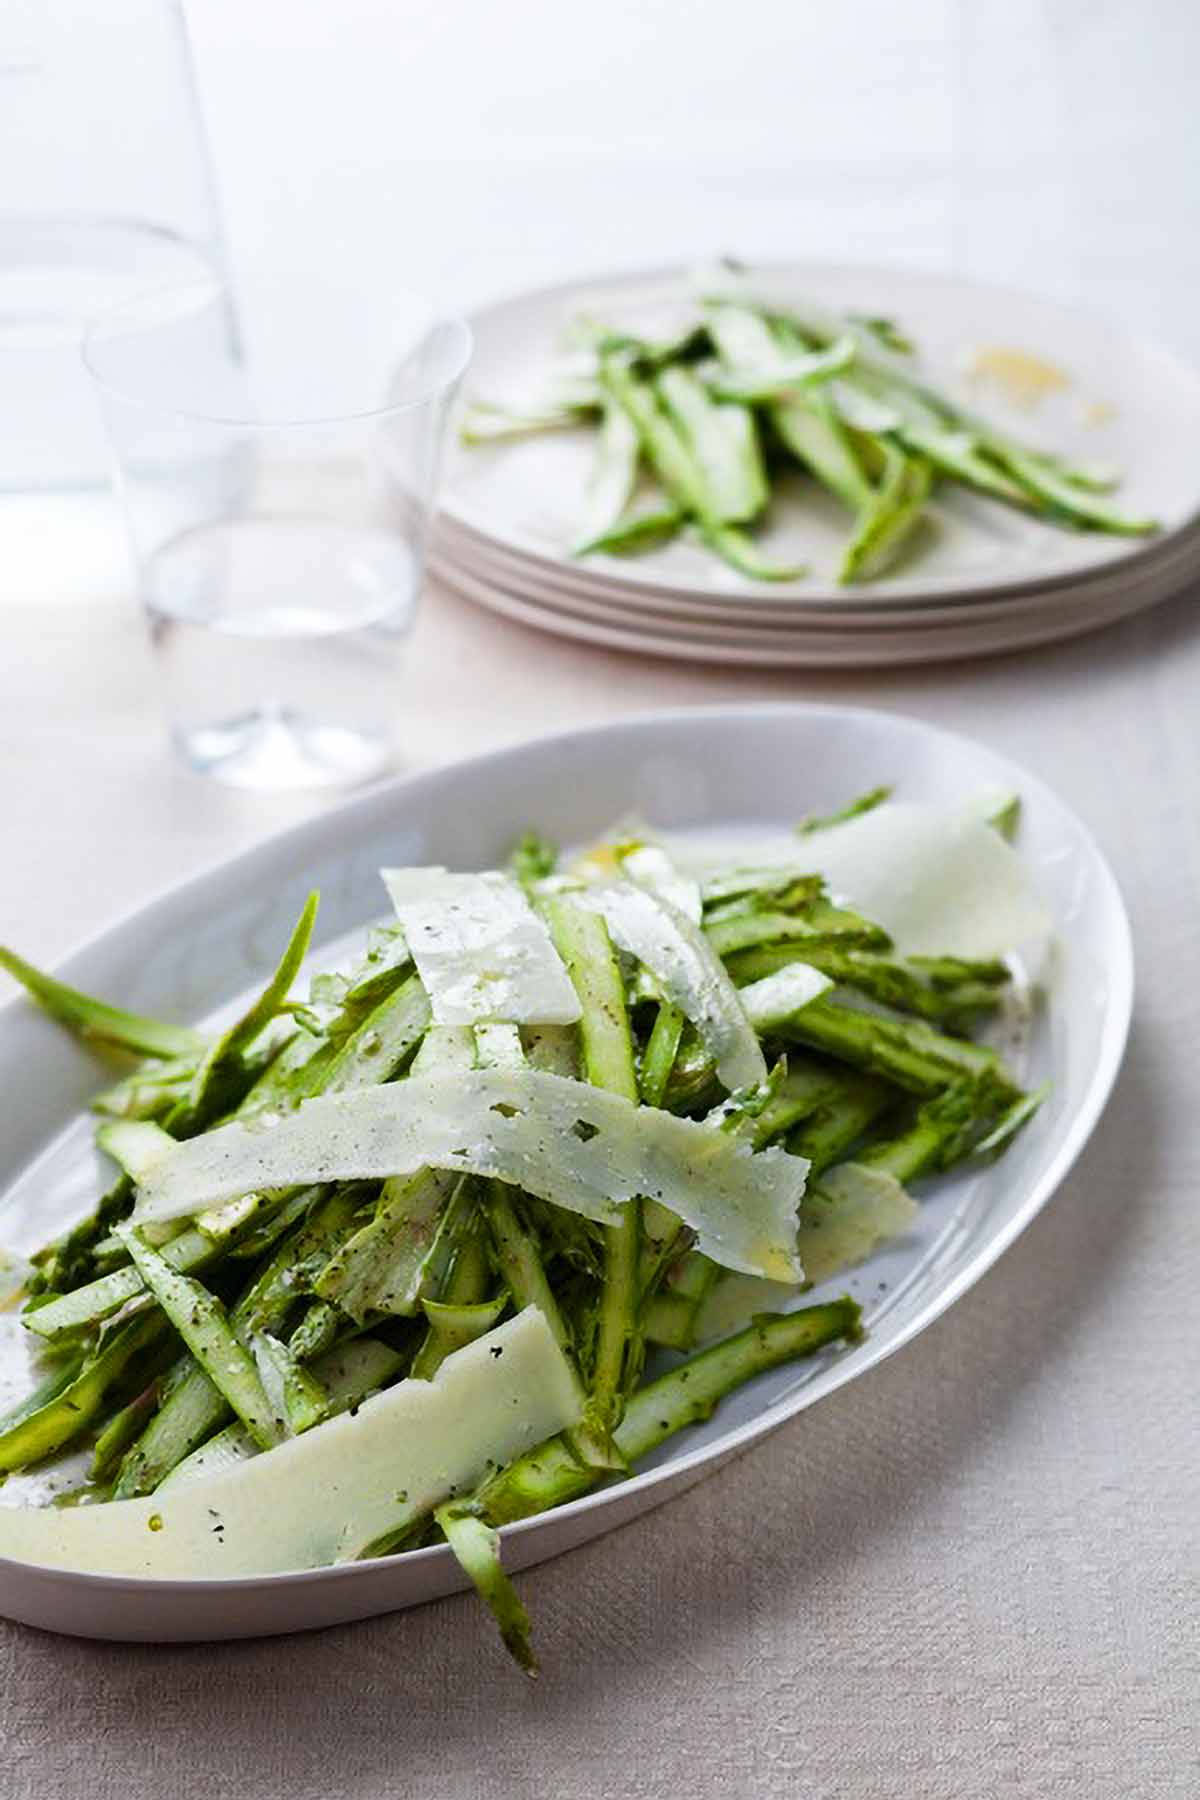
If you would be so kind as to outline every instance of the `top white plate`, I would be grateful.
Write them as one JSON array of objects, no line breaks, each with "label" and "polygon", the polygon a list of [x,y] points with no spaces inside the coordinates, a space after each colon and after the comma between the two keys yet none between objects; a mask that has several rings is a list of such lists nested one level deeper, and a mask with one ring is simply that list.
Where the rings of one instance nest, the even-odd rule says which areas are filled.
[{"label": "top white plate", "polygon": [[[1085,578],[1089,572],[1152,554],[1200,514],[1200,465],[1191,450],[1200,434],[1200,375],[1163,349],[1122,332],[1084,311],[948,276],[861,267],[799,264],[758,269],[751,280],[755,292],[780,302],[893,317],[917,341],[924,369],[937,385],[1028,440],[1123,472],[1117,499],[1124,509],[1157,517],[1164,529],[1156,538],[1128,539],[1059,529],[947,484],[940,490],[919,552],[894,574],[856,590],[840,588],[830,579],[847,533],[847,514],[800,472],[785,482],[760,535],[765,551],[783,561],[802,561],[811,573],[796,584],[750,583],[685,538],[636,559],[571,558],[595,437],[590,430],[556,432],[506,444],[452,449],[441,504],[447,518],[521,557],[588,575],[600,587],[753,600],[792,610],[803,600],[842,606],[979,596]],[[652,332],[678,316],[695,289],[683,271],[658,272],[539,290],[493,305],[473,318],[476,346],[468,396],[520,404],[541,389],[567,327],[581,313]],[[966,378],[965,365],[978,348],[999,346],[1029,352],[1067,373],[1072,383],[1031,410],[1016,408]],[[1103,423],[1088,421],[1102,407]]]},{"label": "top white plate", "polygon": [[[1039,1017],[1021,1068],[1027,1081],[1052,1080],[1051,1096],[1035,1120],[1000,1163],[928,1186],[913,1232],[828,1289],[853,1292],[864,1306],[867,1340],[763,1376],[728,1398],[710,1421],[675,1438],[631,1480],[505,1530],[506,1561],[518,1569],[570,1547],[665,1499],[723,1459],[892,1353],[965,1292],[1024,1227],[1063,1179],[1098,1119],[1120,1062],[1132,1003],[1130,929],[1112,875],[1083,824],[1038,780],[984,747],[913,720],[842,707],[796,706],[676,711],[533,743],[374,790],[157,899],[67,961],[66,979],[138,1009],[190,1020],[217,1015],[268,974],[309,889],[323,891],[316,967],[384,908],[379,866],[413,861],[471,868],[496,862],[530,824],[567,843],[600,831],[633,808],[664,828],[785,823],[808,810],[826,810],[886,779],[906,797],[953,804],[983,788],[1015,788],[1024,800],[1020,842],[1063,940],[1049,1006]],[[243,1580],[147,1581],[39,1569],[0,1558],[0,1612],[53,1630],[126,1640],[220,1638],[303,1629],[383,1612],[446,1593],[463,1584],[449,1551],[442,1547],[315,1572]],[[96,1064],[20,998],[0,1012],[0,1086],[7,1097],[0,1161],[0,1244],[31,1249],[91,1205],[99,1174],[83,1107],[98,1082]],[[23,1328],[15,1315],[0,1313],[0,1404],[27,1386]],[[0,1489],[0,1504],[23,1498],[21,1477]]]}]

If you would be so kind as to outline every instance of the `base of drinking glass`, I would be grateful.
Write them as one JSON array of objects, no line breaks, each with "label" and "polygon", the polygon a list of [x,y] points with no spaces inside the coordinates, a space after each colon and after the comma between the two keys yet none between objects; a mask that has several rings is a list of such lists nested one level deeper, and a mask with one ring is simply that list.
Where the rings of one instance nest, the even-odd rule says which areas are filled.
[{"label": "base of drinking glass", "polygon": [[380,773],[390,761],[393,745],[388,737],[320,722],[288,710],[263,708],[235,719],[192,730],[176,726],[172,734],[180,755],[194,770],[233,786],[252,789],[281,790],[346,786],[360,783]]}]

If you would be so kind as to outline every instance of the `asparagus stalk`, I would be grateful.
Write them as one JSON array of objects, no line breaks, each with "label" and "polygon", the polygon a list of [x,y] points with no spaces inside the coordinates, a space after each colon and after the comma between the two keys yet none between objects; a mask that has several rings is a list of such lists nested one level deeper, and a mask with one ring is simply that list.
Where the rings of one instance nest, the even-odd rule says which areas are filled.
[{"label": "asparagus stalk", "polygon": [[[854,1340],[859,1333],[860,1309],[849,1297],[784,1315],[762,1315],[739,1334],[688,1359],[631,1395],[615,1437],[618,1450],[631,1465],[684,1428],[709,1418],[724,1395],[766,1370],[809,1355],[841,1339]],[[604,1471],[581,1465],[565,1438],[558,1436],[497,1473],[474,1496],[481,1516],[497,1526],[559,1506],[587,1492],[604,1478]]]},{"label": "asparagus stalk", "polygon": [[[169,1472],[227,1420],[232,1408],[227,1397],[199,1361],[189,1354],[177,1367],[159,1410],[123,1459],[113,1497],[124,1498],[152,1492]],[[301,1295],[339,1243],[352,1229],[360,1197],[352,1189],[335,1193],[279,1247],[265,1268],[254,1278],[233,1310],[231,1325],[239,1339],[253,1331],[280,1330]]]},{"label": "asparagus stalk", "polygon": [[[575,987],[582,1011],[580,1033],[585,1073],[591,1083],[638,1102],[639,1092],[623,984],[616,957],[603,917],[562,896],[547,903],[546,915],[554,941]],[[605,1267],[584,1434],[606,1451],[623,1410],[625,1393],[640,1366],[641,1348],[638,1329],[639,1269],[642,1240],[642,1202],[634,1200],[625,1207],[621,1223],[605,1228]]]},{"label": "asparagus stalk", "polygon": [[0,966],[22,985],[42,1010],[85,1042],[106,1049],[116,1049],[151,1058],[178,1059],[194,1058],[203,1051],[204,1039],[192,1029],[134,1014],[94,999],[34,967],[10,949],[0,946]]},{"label": "asparagus stalk", "polygon": [[611,355],[602,358],[599,378],[607,394],[625,410],[637,430],[642,449],[669,497],[682,511],[696,521],[706,541],[733,566],[759,579],[790,579],[804,572],[801,568],[775,565],[758,554],[750,540],[724,517],[720,498],[714,495],[684,435],[674,420],[661,408],[653,387],[638,378],[623,357]]},{"label": "asparagus stalk", "polygon": [[[810,1183],[847,1155],[896,1103],[896,1090],[877,1079],[848,1070],[831,1071],[812,1061],[790,1066],[779,1093],[754,1122],[752,1134],[756,1147],[787,1131],[786,1144],[789,1153],[806,1158],[810,1165]],[[683,1259],[671,1281],[647,1304],[644,1323],[647,1340],[683,1351],[692,1347],[699,1312],[724,1271],[700,1253],[693,1250]]]},{"label": "asparagus stalk", "polygon": [[281,1011],[308,950],[319,904],[319,896],[315,891],[309,895],[275,972],[249,1009],[210,1047],[197,1069],[188,1094],[171,1115],[169,1126],[176,1135],[193,1135],[221,1116],[228,1108],[231,1097],[241,1098],[246,1052]]},{"label": "asparagus stalk", "polygon": [[481,1515],[478,1509],[467,1503],[451,1502],[436,1508],[434,1517],[457,1559],[496,1620],[504,1644],[519,1666],[530,1676],[538,1674],[538,1664],[532,1647],[530,1619],[502,1566],[499,1534]]},{"label": "asparagus stalk", "polygon": [[136,1266],[164,1312],[218,1392],[239,1416],[263,1449],[281,1442],[285,1434],[283,1422],[271,1406],[255,1361],[230,1326],[223,1307],[200,1283],[175,1271],[131,1229],[125,1238]]},{"label": "asparagus stalk", "polygon": [[[437,1297],[439,1302],[452,1312],[485,1303],[490,1279],[490,1269],[478,1228],[474,1203],[468,1190],[460,1201],[456,1220],[452,1222],[453,1248]],[[413,1361],[411,1374],[429,1380],[454,1346],[452,1335],[444,1329],[438,1314],[427,1314],[428,1328]]]},{"label": "asparagus stalk", "polygon": [[[871,503],[872,489],[855,456],[850,440],[823,392],[792,389],[786,397],[767,408],[773,426],[787,447],[824,485],[855,512]],[[718,304],[707,309],[708,330],[728,370],[759,375],[768,380],[781,378],[805,348],[797,338],[777,331],[750,308]]]},{"label": "asparagus stalk", "polygon": [[677,365],[663,370],[656,379],[656,391],[689,448],[701,474],[708,505],[719,524],[745,522],[756,518],[767,505],[769,490],[751,411],[737,402],[713,400],[701,381],[689,370]]},{"label": "asparagus stalk", "polygon": [[990,1048],[941,1034],[918,1020],[900,1022],[851,1009],[824,994],[793,1014],[764,1024],[764,1034],[784,1041],[806,1044],[855,1066],[878,1074],[917,1094],[935,1094],[965,1075],[999,1069],[999,1059]]},{"label": "asparagus stalk", "polygon": [[639,444],[637,431],[626,411],[611,400],[607,400],[603,410],[592,474],[587,488],[581,532],[581,549],[586,549],[616,529],[632,497],[637,475]]},{"label": "asparagus stalk", "polygon": [[739,985],[756,982],[797,963],[813,967],[845,987],[851,988],[884,1005],[958,1032],[998,1008],[998,983],[963,980],[953,984],[943,980],[935,984],[923,971],[875,953],[843,948],[817,938],[789,944],[769,944],[729,956],[729,972]]},{"label": "asparagus stalk", "polygon": [[651,507],[644,511],[624,515],[607,529],[576,546],[575,555],[603,554],[625,556],[660,547],[677,535],[685,519],[683,511],[674,504],[666,503]]},{"label": "asparagus stalk", "polygon": [[641,1059],[638,1075],[640,1095],[643,1105],[661,1106],[678,1050],[685,1021],[681,1010],[668,1001],[661,1001],[658,1007],[654,1024]]},{"label": "asparagus stalk", "polygon": [[844,585],[883,571],[894,563],[922,519],[933,484],[931,464],[922,457],[910,455],[884,442],[884,473],[872,501],[862,510],[838,568],[837,580]]},{"label": "asparagus stalk", "polygon": [[139,1317],[116,1329],[108,1340],[93,1356],[72,1358],[22,1405],[0,1423],[0,1474],[40,1461],[69,1443],[94,1421],[113,1386],[125,1376],[138,1355],[156,1342],[162,1330],[162,1320],[154,1314]]}]

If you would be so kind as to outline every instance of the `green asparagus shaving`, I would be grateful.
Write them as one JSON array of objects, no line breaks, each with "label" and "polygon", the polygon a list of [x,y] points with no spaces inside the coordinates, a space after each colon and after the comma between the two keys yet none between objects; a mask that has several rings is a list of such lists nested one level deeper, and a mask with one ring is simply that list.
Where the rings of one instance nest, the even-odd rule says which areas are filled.
[{"label": "green asparagus shaving", "polygon": [[96,1131],[96,1144],[111,1156],[136,1185],[142,1175],[172,1147],[174,1141],[168,1132],[152,1122],[117,1120],[102,1124]]},{"label": "green asparagus shaving", "polygon": [[[768,449],[795,460],[850,511],[855,522],[835,574],[843,584],[878,578],[911,553],[935,481],[951,481],[1065,527],[1137,536],[1158,528],[1152,518],[1128,516],[1108,499],[1113,476],[1017,441],[914,373],[912,342],[884,315],[853,313],[839,319],[757,303],[743,281],[704,302],[700,312],[672,337],[657,342],[598,321],[579,321],[575,336],[592,361],[582,394],[584,408],[533,408],[527,416],[479,412],[468,442],[598,418],[601,436],[579,553],[625,554],[666,542],[689,519],[708,548],[753,582],[792,579],[804,569],[774,562],[740,526],[762,514],[771,492],[757,432],[765,427]],[[638,451],[665,491],[669,506],[640,513],[627,505]]]},{"label": "green asparagus shaving", "polygon": [[[472,1183],[465,1181],[450,1207],[443,1229],[444,1264],[436,1295],[439,1303],[456,1312],[485,1303],[491,1277],[489,1260],[485,1250]],[[451,1350],[451,1337],[441,1329],[437,1316],[429,1319],[426,1333],[414,1357],[411,1372],[417,1378],[430,1379]]]},{"label": "green asparagus shaving", "polygon": [[[113,1496],[120,1499],[153,1491],[171,1470],[225,1421],[232,1407],[219,1385],[212,1380],[198,1358],[183,1358],[157,1412],[123,1461]],[[239,1336],[256,1331],[278,1331],[342,1239],[352,1231],[360,1197],[352,1190],[344,1190],[327,1198],[297,1230],[277,1248],[270,1261],[253,1280],[234,1309],[231,1322]]]},{"label": "green asparagus shaving", "polygon": [[543,1262],[536,1234],[522,1215],[520,1199],[505,1183],[490,1179],[481,1185],[481,1206],[490,1232],[496,1264],[519,1309],[529,1305],[538,1305],[563,1349],[570,1348],[571,1335],[564,1320]]},{"label": "green asparagus shaving", "polygon": [[128,1012],[111,1006],[70,987],[38,969],[8,949],[0,946],[0,966],[19,982],[45,1013],[88,1043],[108,1049],[125,1050],[144,1057],[189,1058],[203,1050],[204,1039],[194,1030]]},{"label": "green asparagus shaving", "polygon": [[747,402],[785,401],[797,390],[819,385],[844,371],[853,361],[856,353],[853,339],[845,336],[824,350],[771,359],[771,366],[748,370],[728,369],[710,378],[707,384],[711,393],[717,398]]},{"label": "green asparagus shaving", "polygon": [[612,531],[625,512],[634,491],[639,457],[639,438],[635,427],[625,410],[611,400],[607,400],[603,410],[594,466],[587,490],[580,539],[586,545]]},{"label": "green asparagus shaving", "polygon": [[[603,917],[564,896],[547,903],[546,914],[554,942],[567,968],[582,1008],[580,1031],[586,1080],[635,1102],[640,1098],[622,977]],[[625,1393],[640,1366],[641,1350],[637,1319],[640,1290],[639,1275],[642,1232],[642,1203],[635,1199],[627,1205],[620,1223],[605,1228],[605,1264],[584,1433],[598,1442],[603,1454],[611,1445],[613,1429],[621,1417]]]},{"label": "green asparagus shaving", "polygon": [[659,547],[676,536],[687,517],[678,506],[668,503],[650,507],[642,512],[627,513],[618,519],[606,530],[576,546],[574,554],[580,556],[599,554],[622,556],[636,554]]},{"label": "green asparagus shaving", "polygon": [[542,410],[519,413],[476,401],[465,411],[460,428],[460,440],[464,445],[473,446],[521,438],[546,432],[572,428],[587,421],[597,408],[597,400],[585,401],[581,398],[578,404],[551,405]]},{"label": "green asparagus shaving", "polygon": [[[764,1371],[810,1355],[842,1339],[854,1340],[860,1329],[861,1310],[849,1297],[782,1315],[762,1315],[741,1333],[683,1362],[632,1394],[615,1436],[618,1449],[630,1464],[650,1453],[678,1431],[709,1418],[724,1395]],[[564,1437],[555,1438],[497,1473],[475,1496],[481,1515],[496,1527],[547,1510],[585,1494],[603,1479],[603,1471],[581,1466]]]},{"label": "green asparagus shaving", "polygon": [[335,1304],[316,1299],[306,1307],[299,1323],[292,1332],[287,1346],[297,1361],[305,1362],[318,1358],[331,1349],[347,1324],[346,1317]]},{"label": "green asparagus shaving", "polygon": [[1058,471],[1043,459],[1006,444],[996,449],[995,454],[1019,484],[1067,523],[1120,535],[1143,536],[1158,529],[1157,521],[1147,517],[1131,517],[1082,487],[1078,480]]},{"label": "green asparagus shaving", "polygon": [[[706,931],[712,945],[723,957],[732,959],[738,952],[756,947],[790,945],[789,955],[802,960],[810,951],[822,946],[843,949],[853,945],[856,939],[870,942],[883,935],[876,931],[860,932],[853,928],[829,931],[807,914],[787,914],[749,908],[742,912],[706,922]],[[747,962],[746,969],[757,968],[759,974],[745,975],[744,979],[756,979],[769,971],[767,966]],[[742,964],[733,964],[735,976]]]},{"label": "green asparagus shaving", "polygon": [[197,1130],[219,1117],[224,1108],[230,1079],[237,1080],[245,1053],[281,1011],[307,953],[319,904],[319,894],[310,893],[275,972],[249,1009],[211,1046],[196,1072],[184,1110],[189,1131]]},{"label": "green asparagus shaving", "polygon": [[524,886],[529,887],[552,875],[558,866],[559,851],[557,846],[533,831],[524,834],[514,847],[508,859],[508,871]]},{"label": "green asparagus shaving", "polygon": [[[664,489],[681,511],[695,519],[707,542],[740,571],[761,579],[790,579],[802,570],[772,564],[758,553],[746,534],[729,525],[723,511],[721,495],[714,493],[684,431],[663,408],[652,386],[636,376],[623,356],[607,356],[601,361],[600,378],[607,394],[626,411],[636,428],[644,455],[655,471]],[[728,457],[729,444],[722,434],[721,445]]]},{"label": "green asparagus shaving", "polygon": [[502,1566],[499,1534],[481,1515],[477,1507],[455,1502],[436,1508],[435,1518],[460,1565],[495,1618],[504,1644],[519,1666],[530,1676],[537,1676],[538,1666],[531,1642],[529,1617]]},{"label": "green asparagus shaving", "polygon": [[268,1332],[250,1333],[249,1345],[262,1387],[275,1416],[283,1420],[288,1435],[295,1435],[319,1423],[328,1415],[329,1406],[328,1397],[315,1377],[300,1364],[291,1348]]},{"label": "green asparagus shaving", "polygon": [[768,945],[730,955],[728,967],[738,983],[758,983],[781,970],[800,965],[818,970],[845,988],[855,990],[890,1008],[897,1008],[956,1032],[965,1029],[979,1018],[995,1011],[1000,999],[994,984],[969,981],[932,983],[921,970],[875,953],[841,949],[819,941],[802,941],[796,944]]},{"label": "green asparagus shaving", "polygon": [[71,1442],[95,1420],[109,1392],[116,1382],[125,1377],[132,1360],[156,1340],[162,1329],[158,1316],[141,1316],[116,1329],[106,1343],[90,1359],[73,1359],[21,1408],[0,1422],[0,1472],[6,1473],[40,1461]]},{"label": "green asparagus shaving", "polygon": [[686,362],[705,347],[705,333],[700,321],[689,321],[671,336],[654,340],[627,330],[618,330],[587,315],[574,320],[573,336],[598,357],[620,357],[642,372],[650,373],[677,362]]},{"label": "green asparagus shaving", "polygon": [[[84,1286],[72,1290],[26,1313],[25,1322],[31,1331],[50,1341],[57,1341],[81,1330],[98,1324],[148,1290],[139,1270],[131,1264]],[[203,1233],[189,1227],[165,1244],[160,1252],[169,1267],[181,1273],[198,1270],[217,1255],[217,1245]]]},{"label": "green asparagus shaving", "polygon": [[1050,1092],[1050,1083],[1045,1083],[1031,1093],[1019,1097],[1010,1104],[990,1131],[974,1145],[973,1153],[978,1159],[989,1160],[1001,1154],[1041,1107]]},{"label": "green asparagus shaving", "polygon": [[315,1292],[361,1323],[375,1313],[411,1314],[416,1310],[423,1277],[443,1212],[459,1178],[439,1171],[423,1170],[412,1176],[394,1178],[384,1183],[372,1220],[344,1243],[332,1257],[314,1284]]},{"label": "green asparagus shaving", "polygon": [[455,1350],[483,1335],[498,1323],[508,1304],[508,1294],[503,1294],[489,1301],[468,1303],[422,1299],[421,1306],[429,1324],[440,1338],[446,1354],[450,1354]]},{"label": "green asparagus shaving", "polygon": [[219,1301],[197,1281],[175,1271],[131,1229],[125,1235],[130,1254],[156,1300],[210,1380],[248,1428],[263,1449],[282,1441],[286,1428],[268,1398],[254,1360],[234,1332]]},{"label": "green asparagus shaving", "polygon": [[643,1105],[661,1106],[677,1053],[685,1021],[682,1011],[666,1000],[658,1005],[654,1024],[642,1056],[639,1072],[639,1088]]},{"label": "green asparagus shaving", "polygon": [[764,508],[770,495],[751,411],[736,402],[713,401],[703,383],[688,369],[677,366],[665,369],[656,379],[657,393],[687,443],[701,473],[709,516],[721,523],[737,523],[754,519]]},{"label": "green asparagus shaving", "polygon": [[[855,511],[871,502],[872,489],[856,458],[848,436],[824,393],[818,389],[805,392],[795,391],[768,406],[768,415],[776,432],[791,452],[834,494]],[[771,325],[751,309],[734,305],[717,305],[707,308],[708,328],[718,352],[728,369],[758,373],[769,379],[786,369],[807,348],[799,338]]]},{"label": "green asparagus shaving", "polygon": [[134,1071],[98,1094],[90,1104],[94,1112],[117,1119],[159,1121],[165,1118],[177,1104],[185,1099],[195,1074],[197,1055],[144,1062]]},{"label": "green asparagus shaving", "polygon": [[843,585],[880,572],[893,563],[924,516],[925,506],[933,486],[930,462],[883,443],[884,473],[872,502],[863,509],[839,566],[837,578]]},{"label": "green asparagus shaving", "polygon": [[912,355],[917,347],[894,320],[882,316],[850,313],[846,316],[853,323],[871,334],[885,349],[900,355]]},{"label": "green asparagus shaving", "polygon": [[805,836],[842,824],[866,814],[892,798],[894,790],[891,785],[879,785],[858,796],[843,807],[827,815],[810,815],[800,822],[796,828],[798,835]]},{"label": "green asparagus shaving", "polygon": [[696,1322],[703,1305],[722,1274],[721,1267],[700,1253],[693,1251],[681,1260],[678,1269],[663,1292],[653,1297],[648,1306],[645,1319],[645,1332],[649,1341],[680,1351],[689,1351],[695,1343]]},{"label": "green asparagus shaving", "polygon": [[704,526],[703,533],[705,541],[734,569],[753,580],[777,582],[785,582],[797,579],[807,572],[806,565],[794,563],[779,563],[762,553],[749,535],[732,525]]},{"label": "green asparagus shaving", "polygon": [[94,1447],[90,1472],[92,1480],[97,1482],[107,1480],[128,1448],[140,1433],[158,1403],[160,1389],[158,1377],[152,1380],[122,1408],[115,1413],[98,1436]]},{"label": "green asparagus shaving", "polygon": [[627,359],[618,355],[608,355],[601,361],[600,381],[611,400],[623,409],[635,427],[642,450],[671,499],[688,515],[700,518],[710,509],[702,476],[681,430],[664,411],[651,385],[636,376]]},{"label": "green asparagus shaving", "polygon": [[831,996],[822,995],[793,1014],[766,1022],[761,1029],[785,1042],[801,1042],[853,1065],[880,1074],[915,1093],[930,1094],[938,1092],[963,1075],[999,1066],[997,1054],[986,1047],[946,1036],[917,1020],[896,1021],[860,1011]]}]

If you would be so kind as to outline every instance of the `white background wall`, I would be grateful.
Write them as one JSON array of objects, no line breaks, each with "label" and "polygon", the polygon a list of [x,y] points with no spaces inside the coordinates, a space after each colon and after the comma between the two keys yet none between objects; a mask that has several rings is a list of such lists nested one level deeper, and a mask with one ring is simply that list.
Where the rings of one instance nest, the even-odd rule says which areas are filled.
[{"label": "white background wall", "polygon": [[385,315],[389,289],[416,284],[464,304],[562,274],[702,257],[716,252],[891,261],[977,273],[1089,301],[1200,354],[1200,134],[1193,119],[1200,64],[1200,9],[1193,0],[796,0],[200,0],[186,0],[229,236],[243,280],[267,292],[299,331],[316,294],[357,296],[371,319]]}]

